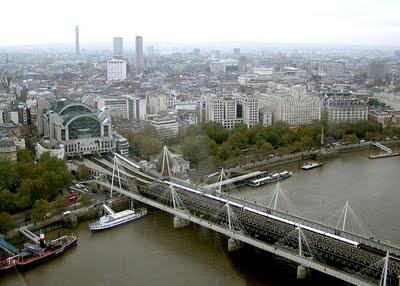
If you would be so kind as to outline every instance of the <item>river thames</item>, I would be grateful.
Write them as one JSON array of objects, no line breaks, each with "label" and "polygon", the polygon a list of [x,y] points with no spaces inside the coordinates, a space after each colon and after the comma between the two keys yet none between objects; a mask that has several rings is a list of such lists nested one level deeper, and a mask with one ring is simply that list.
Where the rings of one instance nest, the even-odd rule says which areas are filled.
[{"label": "river thames", "polygon": [[[339,281],[314,272],[305,281],[296,281],[296,266],[253,249],[245,248],[231,255],[226,252],[218,234],[198,226],[191,226],[177,230],[173,229],[171,216],[160,211],[151,209],[148,215],[142,219],[115,229],[92,235],[88,230],[88,223],[82,223],[74,230],[78,235],[78,246],[69,250],[61,257],[24,273],[11,273],[0,277],[0,285],[62,286],[67,285],[200,285],[322,285],[342,285]],[[288,169],[294,171],[293,176],[280,183],[284,196],[291,203],[283,204],[279,198],[279,205],[292,207],[299,215],[325,223],[335,224],[339,218],[341,209],[347,200],[369,236],[390,241],[400,246],[400,224],[397,220],[400,216],[400,157],[372,160],[368,159],[365,152],[343,154],[337,158],[325,161],[322,167],[308,171],[298,171],[298,163],[274,169],[278,171]],[[268,204],[276,187],[276,184],[253,188],[247,187],[237,190],[231,194],[259,203]],[[348,222],[349,227],[356,227],[355,220],[351,215]]]}]

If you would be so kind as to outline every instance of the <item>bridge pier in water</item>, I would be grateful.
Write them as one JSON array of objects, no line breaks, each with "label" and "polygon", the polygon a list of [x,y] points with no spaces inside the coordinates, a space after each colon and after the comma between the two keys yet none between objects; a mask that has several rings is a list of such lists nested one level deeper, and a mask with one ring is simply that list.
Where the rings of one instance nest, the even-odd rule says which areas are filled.
[{"label": "bridge pier in water", "polygon": [[189,225],[190,223],[190,221],[184,219],[179,217],[180,216],[175,216],[173,220],[173,225],[175,229],[183,228]]},{"label": "bridge pier in water", "polygon": [[304,265],[299,265],[297,268],[297,279],[304,279],[308,277],[310,273],[310,269],[306,267],[302,266]]},{"label": "bridge pier in water", "polygon": [[229,252],[235,251],[241,248],[242,248],[243,245],[241,241],[235,240],[234,238],[230,237],[228,240],[227,244],[227,248]]}]

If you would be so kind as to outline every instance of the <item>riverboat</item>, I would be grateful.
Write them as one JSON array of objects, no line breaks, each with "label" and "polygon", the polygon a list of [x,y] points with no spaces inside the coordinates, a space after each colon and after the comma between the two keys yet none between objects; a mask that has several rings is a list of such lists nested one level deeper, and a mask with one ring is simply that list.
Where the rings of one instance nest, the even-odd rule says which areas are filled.
[{"label": "riverboat", "polygon": [[265,176],[251,180],[248,184],[249,186],[256,187],[267,184],[273,183],[280,180],[290,177],[293,173],[285,170],[285,171],[279,173],[267,174]]},{"label": "riverboat", "polygon": [[63,254],[65,250],[66,250],[77,243],[77,235],[66,235],[61,237],[54,240],[46,241],[44,239],[44,235],[41,235],[40,240],[38,244],[30,243],[25,243],[23,249],[16,254],[0,262],[0,273],[9,271],[14,270],[22,271],[36,266],[50,260]]},{"label": "riverboat", "polygon": [[92,232],[99,231],[118,226],[129,222],[137,219],[147,214],[147,208],[141,208],[137,210],[129,210],[131,209],[126,210],[116,213],[107,205],[103,205],[103,207],[108,214],[101,217],[95,222],[89,225],[89,228]]},{"label": "riverboat", "polygon": [[322,166],[322,163],[318,162],[309,161],[305,163],[301,166],[301,169],[305,170],[309,170]]}]

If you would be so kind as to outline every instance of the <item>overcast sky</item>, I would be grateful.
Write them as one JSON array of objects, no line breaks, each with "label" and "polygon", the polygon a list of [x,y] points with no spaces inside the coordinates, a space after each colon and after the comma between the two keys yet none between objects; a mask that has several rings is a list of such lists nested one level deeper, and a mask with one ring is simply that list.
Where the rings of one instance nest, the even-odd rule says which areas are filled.
[{"label": "overcast sky", "polygon": [[194,42],[210,42],[239,41],[277,43],[351,44],[400,46],[400,0],[278,0],[274,1],[264,0],[109,0],[5,0],[0,3],[0,46],[9,45],[56,43],[73,43],[75,25],[79,25],[81,46],[85,43],[112,42],[112,36],[124,36],[124,47],[131,47],[135,35],[142,35],[145,42],[173,42],[177,43]]}]

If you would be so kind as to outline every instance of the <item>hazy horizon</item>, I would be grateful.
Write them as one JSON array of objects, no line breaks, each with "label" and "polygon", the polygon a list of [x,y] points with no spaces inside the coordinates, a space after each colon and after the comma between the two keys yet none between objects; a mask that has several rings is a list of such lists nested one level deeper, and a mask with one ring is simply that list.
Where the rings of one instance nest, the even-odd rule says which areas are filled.
[{"label": "hazy horizon", "polygon": [[153,0],[134,3],[122,0],[115,0],[109,6],[102,3],[85,1],[15,0],[2,5],[4,13],[0,19],[0,25],[5,28],[0,38],[0,46],[7,47],[45,45],[73,45],[75,38],[75,26],[79,24],[81,46],[97,44],[111,46],[113,37],[120,36],[124,37],[124,49],[132,49],[135,35],[142,35],[146,43],[166,43],[183,44],[206,43],[251,43],[307,45],[362,46],[400,47],[400,2],[393,0],[352,0],[320,1],[316,0],[294,1],[287,0],[275,1],[267,1],[251,0],[238,4],[226,0],[216,1],[181,1],[177,0],[163,1]]}]

